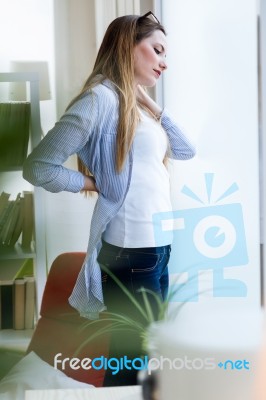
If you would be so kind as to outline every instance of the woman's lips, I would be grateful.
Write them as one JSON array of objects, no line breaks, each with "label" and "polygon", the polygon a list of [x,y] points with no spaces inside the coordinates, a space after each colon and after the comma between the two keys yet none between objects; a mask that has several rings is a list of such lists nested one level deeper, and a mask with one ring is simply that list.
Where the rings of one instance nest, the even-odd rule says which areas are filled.
[{"label": "woman's lips", "polygon": [[155,72],[158,78],[160,77],[161,73],[161,71],[154,69]]}]

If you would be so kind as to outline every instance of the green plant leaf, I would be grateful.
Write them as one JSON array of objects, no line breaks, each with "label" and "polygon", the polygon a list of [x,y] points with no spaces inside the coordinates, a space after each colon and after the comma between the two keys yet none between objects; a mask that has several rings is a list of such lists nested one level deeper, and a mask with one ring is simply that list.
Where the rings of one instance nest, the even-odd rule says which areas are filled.
[{"label": "green plant leaf", "polygon": [[122,323],[126,325],[133,326],[140,329],[142,329],[145,327],[141,323],[129,317],[124,315],[111,312],[105,312],[105,317],[101,319],[85,322],[80,329],[81,331],[86,329],[91,326],[108,322],[118,322]]},{"label": "green plant leaf", "polygon": [[121,281],[106,267],[103,265],[101,265],[101,269],[105,271],[117,284],[122,290],[126,295],[131,302],[133,303],[140,313],[146,320],[148,323],[149,321],[149,319],[147,315],[143,309],[141,305],[134,297]]},{"label": "green plant leaf", "polygon": [[144,305],[146,309],[146,313],[148,320],[149,324],[150,323],[154,322],[154,317],[150,303],[147,296],[147,293],[144,288],[142,288],[141,293],[142,293]]}]

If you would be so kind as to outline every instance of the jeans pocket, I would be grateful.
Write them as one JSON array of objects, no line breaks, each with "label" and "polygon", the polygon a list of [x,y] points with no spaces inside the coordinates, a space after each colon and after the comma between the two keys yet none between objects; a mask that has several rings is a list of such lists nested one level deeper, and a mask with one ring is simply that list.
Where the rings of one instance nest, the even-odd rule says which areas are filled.
[{"label": "jeans pocket", "polygon": [[158,264],[160,255],[156,254],[144,254],[138,253],[140,254],[135,254],[129,257],[131,272],[134,273],[141,273],[150,272],[155,270]]}]

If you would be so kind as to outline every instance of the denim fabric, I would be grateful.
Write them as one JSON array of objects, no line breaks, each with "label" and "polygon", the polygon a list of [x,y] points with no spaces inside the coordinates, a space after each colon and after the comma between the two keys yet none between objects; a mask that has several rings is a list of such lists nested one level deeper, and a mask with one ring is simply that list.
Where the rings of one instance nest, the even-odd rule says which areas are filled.
[{"label": "denim fabric", "polygon": [[[98,257],[98,261],[100,265],[103,265],[111,271],[127,288],[135,297],[139,297],[141,295],[139,291],[141,287],[151,290],[159,295],[162,300],[165,300],[167,295],[169,279],[168,278],[168,263],[170,256],[171,247],[170,245],[152,248],[122,248],[103,242],[103,245]],[[111,293],[111,299],[108,299],[108,286],[110,285],[113,291],[114,284],[116,286],[110,277],[104,272],[102,272],[102,278],[104,299],[108,309],[113,301],[113,296]]]},{"label": "denim fabric", "polygon": [[[162,300],[166,299],[168,288],[168,263],[171,249],[170,245],[152,248],[122,248],[108,244],[104,242],[98,257],[98,261],[102,269],[102,283],[104,299],[108,311],[125,315],[144,325],[148,323],[123,291],[110,276],[103,270],[103,266],[113,273],[129,291],[140,304],[144,308],[143,297],[139,289],[143,288],[151,290],[159,295]],[[136,357],[140,357],[143,353],[141,338],[137,331],[131,332],[117,332],[111,335],[110,353],[108,358],[115,357],[119,358],[125,356],[132,359]],[[137,383],[137,371],[133,370],[120,371],[117,375],[113,375],[107,369],[104,386],[133,385]],[[153,296],[147,295],[156,320],[158,315],[158,305]]]}]

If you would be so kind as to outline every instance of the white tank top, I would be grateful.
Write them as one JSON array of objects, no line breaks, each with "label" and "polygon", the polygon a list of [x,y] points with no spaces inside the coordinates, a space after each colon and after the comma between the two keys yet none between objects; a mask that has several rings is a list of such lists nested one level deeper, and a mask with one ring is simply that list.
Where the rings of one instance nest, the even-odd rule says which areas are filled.
[{"label": "white tank top", "polygon": [[[140,109],[141,119],[136,130],[133,145],[133,162],[131,182],[127,195],[123,204],[118,213],[109,223],[103,235],[103,239],[110,244],[121,247],[132,248],[165,246],[169,244],[169,235],[167,242],[155,243],[154,233],[155,229],[153,222],[153,214],[163,212],[168,212],[172,210],[170,195],[170,188],[169,175],[166,167],[163,162],[168,146],[168,141],[166,133],[160,124],[146,112]],[[164,235],[159,235],[162,237],[161,241],[163,241]]]}]

